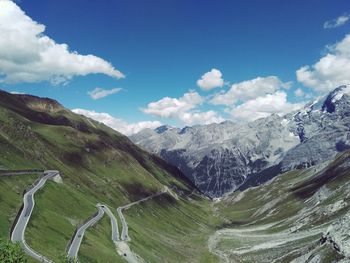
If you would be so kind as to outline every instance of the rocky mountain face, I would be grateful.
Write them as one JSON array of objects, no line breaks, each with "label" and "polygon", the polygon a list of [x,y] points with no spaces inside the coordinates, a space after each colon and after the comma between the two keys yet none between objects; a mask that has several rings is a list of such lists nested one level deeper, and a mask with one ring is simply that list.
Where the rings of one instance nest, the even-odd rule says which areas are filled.
[{"label": "rocky mountain face", "polygon": [[228,121],[218,124],[188,127],[181,129],[165,126],[160,127],[154,130],[146,129],[135,135],[131,136],[131,140],[151,152],[157,154],[170,163],[177,166],[202,192],[211,197],[219,197],[239,188],[243,189],[263,183],[279,174],[293,169],[306,168],[332,158],[339,152],[350,148],[350,85],[339,87],[324,97],[309,103],[299,110],[283,116],[274,115],[248,123],[235,123]]},{"label": "rocky mountain face", "polygon": [[215,209],[221,217],[226,219],[224,224],[208,239],[208,245],[211,252],[219,256],[223,262],[244,262],[252,262],[329,263],[341,263],[350,262],[350,175],[350,151],[346,150],[332,159],[309,168],[290,171],[282,174],[265,184],[242,191],[238,191],[222,198],[220,202],[215,202]]}]

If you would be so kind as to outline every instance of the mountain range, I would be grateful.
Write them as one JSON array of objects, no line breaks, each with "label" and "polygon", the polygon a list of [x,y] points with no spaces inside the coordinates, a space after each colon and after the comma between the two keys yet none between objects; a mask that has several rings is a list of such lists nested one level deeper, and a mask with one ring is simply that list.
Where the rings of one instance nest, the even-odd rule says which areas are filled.
[{"label": "mountain range", "polygon": [[[283,116],[275,115],[246,124],[229,122],[178,129],[166,126],[144,131],[158,148],[149,153],[132,143],[127,137],[100,123],[72,112],[53,99],[24,95],[15,95],[0,90],[0,240],[8,239],[18,218],[25,196],[43,178],[40,171],[55,169],[60,176],[47,182],[35,195],[35,205],[24,234],[26,244],[35,252],[54,262],[72,262],[61,258],[69,254],[69,246],[78,229],[98,216],[97,208],[110,211],[87,229],[77,253],[79,262],[198,262],[202,263],[231,262],[293,262],[348,263],[350,256],[349,236],[350,176],[350,150],[348,146],[349,102],[349,86],[343,86],[297,111]],[[173,151],[162,149],[160,145],[177,145],[178,149]],[[122,240],[113,235],[111,221],[121,234]],[[170,160],[177,168],[156,155],[174,158]],[[27,262],[36,262],[29,253]],[[209,197],[220,197],[211,201]]]},{"label": "mountain range", "polygon": [[250,187],[259,185],[284,172],[296,169],[307,168],[333,158],[336,154],[350,148],[350,85],[345,85],[337,88],[325,96],[308,103],[298,110],[282,116],[276,114],[247,123],[236,123],[229,121],[217,124],[199,125],[180,129],[168,126],[162,126],[154,130],[146,129],[130,137],[132,141],[147,150],[161,157],[168,162],[178,167],[203,193],[212,198],[219,197],[239,189],[243,190]]}]

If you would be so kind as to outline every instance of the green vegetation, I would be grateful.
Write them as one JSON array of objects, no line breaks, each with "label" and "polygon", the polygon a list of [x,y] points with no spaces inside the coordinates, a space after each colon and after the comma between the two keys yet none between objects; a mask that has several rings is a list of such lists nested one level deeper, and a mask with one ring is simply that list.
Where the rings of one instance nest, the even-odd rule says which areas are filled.
[{"label": "green vegetation", "polygon": [[119,256],[117,252],[114,244],[111,240],[111,229],[110,220],[108,216],[104,215],[100,222],[91,228],[86,231],[81,247],[79,251],[79,259],[83,262],[104,262],[108,263],[121,262],[125,262],[122,257]]},{"label": "green vegetation", "polygon": [[26,263],[27,261],[26,257],[19,244],[13,244],[12,242],[5,240],[0,239],[0,262],[3,263]]},{"label": "green vegetation", "polygon": [[144,258],[148,262],[161,262],[165,254],[167,262],[188,262],[190,258],[192,262],[205,262],[204,259],[208,254],[207,241],[209,236],[214,230],[213,226],[217,219],[213,216],[213,212],[207,201],[195,195],[191,196],[199,200],[183,197],[177,200],[169,195],[164,194],[146,202],[132,207],[124,212],[127,221],[129,226],[129,233],[131,237],[131,249]]},{"label": "green vegetation", "polygon": [[[5,93],[0,93],[0,142],[3,153],[0,157],[0,163],[7,168],[14,169],[42,168],[59,170],[62,178],[61,184],[49,180],[35,195],[35,207],[25,235],[27,243],[35,250],[49,259],[59,262],[64,254],[77,226],[96,212],[96,203],[104,203],[114,211],[117,207],[140,199],[160,191],[166,186],[175,188],[179,195],[186,195],[192,192],[192,186],[180,172],[157,157],[149,154],[132,144],[128,138],[101,124],[68,111],[54,101],[23,96],[16,96]],[[212,229],[208,220],[211,214],[208,203],[200,197],[191,203],[169,197],[163,205],[151,203],[150,213],[144,216],[153,222],[144,222],[139,218],[130,218],[130,235],[135,243],[135,252],[144,256],[138,248],[146,240],[150,230],[142,231],[142,225],[153,227],[153,231],[169,229],[166,239],[176,247],[170,251],[170,259],[174,260],[180,254],[184,262],[191,262],[196,247],[200,248],[195,256],[198,260],[202,254],[208,253],[206,244],[209,233]],[[87,231],[78,257],[84,262],[93,262],[97,259],[101,259],[105,262],[117,262],[123,259],[117,254],[110,235],[111,227],[106,216],[103,220]],[[11,225],[21,205],[23,190],[35,181],[36,177],[29,175],[0,178],[0,197],[7,202],[0,202],[0,208],[7,212],[0,215],[1,225],[0,237],[8,237]],[[170,214],[174,220],[180,220],[176,225],[177,230],[183,223],[184,231],[190,231],[190,236],[182,237],[178,234],[171,237],[172,230],[169,224]],[[158,257],[167,259],[168,253],[166,247],[159,246]],[[198,223],[191,223],[191,209],[198,213]],[[165,221],[152,217],[152,213],[158,213],[157,209]],[[149,251],[145,255],[146,259],[152,257]],[[177,247],[182,249],[180,253],[175,251]],[[155,240],[149,244],[159,245]],[[200,229],[203,233],[195,234]],[[130,249],[134,249],[133,242]]]},{"label": "green vegetation", "polygon": [[[24,238],[30,246],[41,254],[57,262],[71,262],[64,256],[68,245],[77,227],[97,211],[96,203],[107,204],[116,215],[116,208],[158,192],[166,186],[172,190],[172,194],[167,193],[131,207],[124,212],[129,228],[131,250],[147,262],[219,262],[220,257],[232,262],[270,262],[278,257],[276,262],[287,262],[306,254],[311,258],[319,254],[322,263],[342,258],[328,243],[321,244],[320,239],[326,227],[349,210],[350,198],[347,194],[350,187],[350,174],[344,164],[349,161],[350,152],[345,152],[330,164],[286,173],[261,186],[232,194],[218,202],[214,203],[193,192],[193,187],[179,171],[158,158],[145,152],[134,145],[125,137],[106,126],[68,111],[54,101],[32,97],[11,95],[0,91],[0,143],[1,147],[0,166],[12,169],[42,168],[59,170],[63,181],[50,181],[34,195],[36,204]],[[38,175],[0,176],[0,238],[9,239],[10,229],[21,206],[23,191],[36,180]],[[111,228],[109,218],[105,215],[101,221],[86,231],[78,256],[81,262],[126,262],[117,253],[115,246],[111,240]],[[335,206],[343,201],[345,205]],[[15,244],[13,250],[19,249]]]},{"label": "green vegetation", "polygon": [[0,238],[10,238],[10,230],[13,223],[18,212],[21,207],[22,203],[22,194],[26,188],[32,184],[38,177],[38,175],[18,175],[14,176],[1,176],[0,179],[0,233]]},{"label": "green vegetation", "polygon": [[73,259],[69,258],[65,255],[62,255],[59,260],[58,263],[78,263],[78,260],[77,259]]},{"label": "green vegetation", "polygon": [[[328,262],[343,258],[327,243],[321,244],[320,240],[329,225],[349,211],[348,192],[350,185],[350,174],[345,163],[350,162],[350,151],[338,155],[336,160],[327,165],[321,165],[303,170],[289,172],[275,178],[267,184],[241,192],[236,192],[216,205],[216,209],[225,223],[221,226],[220,235],[216,235],[212,243],[213,250],[218,253],[235,262],[239,256],[240,262],[253,262],[257,261],[268,262],[279,257],[279,262],[289,262],[293,259],[309,253],[310,260],[313,256],[319,255],[321,262]],[[335,205],[343,203],[344,205]]]}]

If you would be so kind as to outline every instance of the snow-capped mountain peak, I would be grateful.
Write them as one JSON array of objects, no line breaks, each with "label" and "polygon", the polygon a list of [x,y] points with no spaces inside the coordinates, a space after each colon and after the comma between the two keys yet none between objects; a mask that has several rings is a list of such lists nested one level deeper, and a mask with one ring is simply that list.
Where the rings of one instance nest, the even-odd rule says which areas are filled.
[{"label": "snow-capped mountain peak", "polygon": [[324,101],[322,108],[323,111],[326,111],[330,113],[334,112],[336,109],[337,104],[339,104],[346,93],[346,95],[349,95],[350,93],[350,85],[343,85],[330,92]]},{"label": "snow-capped mountain peak", "polygon": [[238,188],[243,189],[250,186],[258,185],[264,182],[283,171],[299,168],[308,167],[326,160],[334,156],[339,152],[350,147],[350,133],[349,129],[350,117],[350,85],[344,85],[334,90],[327,95],[305,105],[304,109],[282,116],[275,115],[248,123],[239,124],[231,122],[216,124],[187,127],[183,129],[171,128],[162,126],[151,133],[146,130],[130,137],[135,143],[160,156],[183,171],[203,192],[212,197],[219,197]]}]

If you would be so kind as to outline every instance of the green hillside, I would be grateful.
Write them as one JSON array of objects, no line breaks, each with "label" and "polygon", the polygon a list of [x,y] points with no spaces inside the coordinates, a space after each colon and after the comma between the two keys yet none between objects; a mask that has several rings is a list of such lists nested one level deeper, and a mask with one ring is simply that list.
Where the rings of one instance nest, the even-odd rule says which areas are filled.
[{"label": "green hillside", "polygon": [[[150,218],[146,224],[153,224],[155,232],[159,228],[165,229],[173,227],[167,221],[163,221],[161,217],[170,215],[173,221],[178,221],[177,226],[192,233],[189,239],[182,238],[177,235],[168,235],[167,240],[172,243],[173,254],[168,254],[167,246],[155,241],[149,244],[160,248],[155,255],[160,258],[169,257],[169,262],[175,262],[179,251],[187,251],[183,259],[188,262],[199,259],[206,250],[206,241],[203,237],[203,231],[195,231],[202,228],[209,232],[208,219],[211,213],[200,197],[190,203],[185,199],[194,189],[190,182],[176,169],[157,157],[143,151],[131,143],[128,138],[101,124],[68,111],[55,101],[26,95],[16,95],[0,92],[0,142],[1,148],[0,165],[8,169],[24,169],[33,168],[54,169],[60,171],[62,183],[49,182],[35,195],[36,205],[26,233],[27,243],[35,250],[53,260],[58,260],[65,252],[67,246],[77,226],[96,212],[96,203],[104,203],[114,210],[119,206],[135,201],[159,191],[168,185],[179,197],[179,201],[170,196],[164,197],[167,201],[157,206],[150,204],[150,209],[160,214],[159,218]],[[0,178],[0,209],[5,212],[0,214],[0,237],[9,237],[10,228],[22,201],[22,193],[25,188],[34,182],[37,176],[27,175]],[[96,259],[105,259],[111,262],[123,260],[118,255],[110,238],[110,222],[105,218],[86,234],[79,256],[85,262],[97,262]],[[132,240],[131,244],[135,249],[147,239],[148,231],[143,231],[144,222],[133,217],[131,232]],[[192,243],[199,238],[197,244]],[[134,231],[137,227],[141,231]],[[181,248],[177,252],[177,245]],[[143,251],[137,251],[142,255]]]},{"label": "green hillside", "polygon": [[[97,212],[96,203],[107,204],[117,218],[116,208],[159,192],[167,186],[170,191],[124,210],[124,214],[129,226],[129,235],[131,239],[128,243],[132,251],[139,256],[140,262],[320,262],[347,262],[349,254],[350,209],[350,150],[339,154],[336,159],[307,169],[287,172],[260,186],[233,193],[218,200],[211,201],[200,194],[179,170],[132,144],[128,138],[109,128],[88,118],[70,112],[55,101],[26,95],[15,95],[0,91],[0,168],[5,169],[25,169],[32,168],[59,170],[62,180],[54,181],[50,180],[35,195],[36,204],[26,232],[26,240],[33,249],[56,262],[65,256],[67,246],[77,226]],[[39,174],[0,176],[0,239],[9,239],[11,226],[21,206],[23,191],[38,178]],[[81,262],[125,262],[123,255],[119,255],[111,239],[111,228],[109,218],[105,217],[86,232],[78,256]]]},{"label": "green hillside", "polygon": [[350,206],[350,197],[349,193],[350,185],[350,151],[338,155],[334,161],[306,169],[288,172],[261,186],[249,189],[243,192],[237,192],[218,203],[216,207],[225,223],[209,240],[210,250],[224,260],[232,262],[293,262],[336,262],[342,259],[348,263],[350,239],[348,233],[350,229],[348,221]]}]

